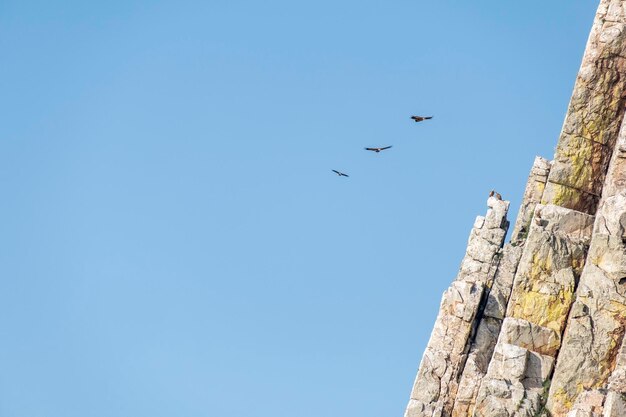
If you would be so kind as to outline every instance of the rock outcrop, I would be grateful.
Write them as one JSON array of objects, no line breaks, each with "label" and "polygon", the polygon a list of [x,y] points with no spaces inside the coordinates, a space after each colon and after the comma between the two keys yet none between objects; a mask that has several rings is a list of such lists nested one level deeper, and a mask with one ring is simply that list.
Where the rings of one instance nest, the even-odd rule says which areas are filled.
[{"label": "rock outcrop", "polygon": [[507,218],[509,203],[492,197],[486,202],[489,208],[485,217],[478,217],[470,234],[467,250],[456,279],[444,294],[434,329],[423,356],[404,417],[626,417],[626,203],[626,0],[601,0],[596,16],[553,161],[537,157],[533,165],[510,242],[504,243],[509,224]]},{"label": "rock outcrop", "polygon": [[488,203],[490,207],[485,217],[478,216],[470,235],[467,250],[457,278],[443,295],[438,316],[428,345],[424,354],[420,368],[412,393],[406,416],[437,415],[450,415],[458,388],[458,380],[466,364],[467,350],[483,301],[492,285],[499,261],[499,254],[509,225],[506,219],[509,203],[490,196]]}]

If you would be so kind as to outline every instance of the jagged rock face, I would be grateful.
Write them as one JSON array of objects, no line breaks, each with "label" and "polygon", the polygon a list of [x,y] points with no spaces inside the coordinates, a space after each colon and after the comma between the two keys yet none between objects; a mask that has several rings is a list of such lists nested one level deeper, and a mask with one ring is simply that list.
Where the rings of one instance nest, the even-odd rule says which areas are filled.
[{"label": "jagged rock face", "polygon": [[492,288],[489,291],[486,299],[484,313],[478,325],[465,366],[462,373],[453,409],[452,416],[457,417],[470,415],[475,406],[476,399],[481,382],[487,372],[488,366],[494,351],[505,313],[506,307],[522,252],[522,247],[506,244],[500,254],[500,260]]},{"label": "jagged rock face", "polygon": [[576,295],[576,304],[569,318],[563,346],[559,356],[559,361],[552,384],[548,405],[556,415],[564,413],[571,408],[581,392],[606,387],[612,377],[611,387],[621,393],[626,393],[626,381],[622,374],[626,374],[626,354],[622,352],[626,318],[626,187],[623,178],[626,172],[626,152],[619,150],[626,147],[626,126],[620,134],[617,149],[613,156],[596,222],[589,252]]},{"label": "jagged rock face", "polygon": [[489,209],[485,217],[478,217],[470,234],[467,251],[462,263],[457,278],[443,295],[436,323],[421,363],[406,413],[407,417],[437,416],[450,415],[458,387],[457,382],[466,360],[468,342],[475,327],[474,323],[487,290],[491,286],[499,259],[498,255],[508,228],[506,219],[509,203],[492,197],[488,201]]},{"label": "jagged rock face", "polygon": [[562,131],[557,147],[553,166],[550,173],[542,201],[593,214],[596,210],[613,147],[621,124],[626,86],[626,79],[623,75],[626,71],[626,4],[620,0],[603,0],[600,4],[583,59]]},{"label": "jagged rock face", "polygon": [[626,219],[626,125],[624,121],[626,90],[626,0],[601,0],[553,162],[537,157],[533,165],[510,243],[503,245],[507,227],[508,202],[489,198],[487,216],[476,219],[457,278],[444,294],[436,323],[418,372],[405,417],[626,417]]},{"label": "jagged rock face", "polygon": [[552,372],[567,314],[574,298],[575,284],[585,257],[594,217],[582,213],[556,206],[537,206],[535,213],[541,212],[541,220],[532,223],[527,237],[509,301],[506,315],[487,374],[481,383],[474,413],[475,416],[534,416],[541,409],[547,383]]},{"label": "jagged rock face", "polygon": [[540,203],[543,195],[548,177],[551,167],[551,162],[541,157],[536,157],[531,170],[516,223],[512,234],[511,241],[514,242],[523,241],[527,236],[534,210],[536,205]]}]

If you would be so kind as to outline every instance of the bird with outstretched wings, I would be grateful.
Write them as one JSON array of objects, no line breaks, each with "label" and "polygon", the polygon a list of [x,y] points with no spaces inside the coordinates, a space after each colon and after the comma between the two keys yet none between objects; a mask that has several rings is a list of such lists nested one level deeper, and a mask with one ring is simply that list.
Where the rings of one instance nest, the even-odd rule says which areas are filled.
[{"label": "bird with outstretched wings", "polygon": [[411,119],[415,121],[416,122],[420,122],[426,120],[432,119],[434,117],[432,116],[417,116],[413,115],[412,117],[411,115]]},{"label": "bird with outstretched wings", "polygon": [[384,150],[389,149],[393,146],[385,146],[387,147],[373,148],[366,147],[365,150],[372,151],[378,153]]},{"label": "bird with outstretched wings", "polygon": [[338,175],[338,176],[348,177],[350,176],[346,174],[339,171],[333,169],[332,171]]}]

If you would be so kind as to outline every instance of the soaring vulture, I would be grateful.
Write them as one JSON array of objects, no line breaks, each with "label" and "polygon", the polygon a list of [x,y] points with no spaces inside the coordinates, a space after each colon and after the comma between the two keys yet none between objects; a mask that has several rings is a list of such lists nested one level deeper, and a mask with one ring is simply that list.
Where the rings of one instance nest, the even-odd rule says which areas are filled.
[{"label": "soaring vulture", "polygon": [[387,147],[373,148],[366,147],[365,150],[372,151],[378,153],[384,150],[391,148],[393,146],[385,146]]},{"label": "soaring vulture", "polygon": [[420,122],[426,120],[432,119],[434,117],[432,116],[416,116],[414,115],[410,117],[416,122]]}]

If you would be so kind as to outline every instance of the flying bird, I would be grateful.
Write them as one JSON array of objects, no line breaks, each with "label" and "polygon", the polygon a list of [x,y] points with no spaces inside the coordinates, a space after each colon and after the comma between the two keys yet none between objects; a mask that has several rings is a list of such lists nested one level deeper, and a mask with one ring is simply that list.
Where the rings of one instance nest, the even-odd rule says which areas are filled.
[{"label": "flying bird", "polygon": [[333,169],[332,171],[338,175],[339,176],[348,177],[350,176],[346,174]]},{"label": "flying bird", "polygon": [[384,150],[391,148],[393,146],[389,146],[385,147],[377,148],[372,148],[366,147],[365,150],[372,151],[378,153]]},{"label": "flying bird", "polygon": [[413,115],[412,117],[411,115],[411,119],[415,121],[416,122],[420,122],[426,120],[432,119],[434,117],[432,116],[417,116]]}]

